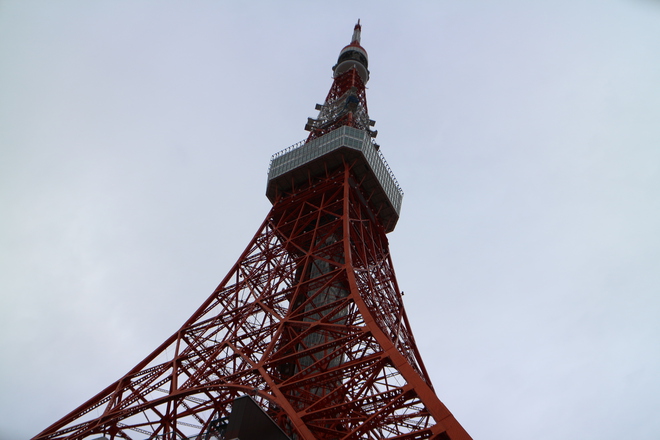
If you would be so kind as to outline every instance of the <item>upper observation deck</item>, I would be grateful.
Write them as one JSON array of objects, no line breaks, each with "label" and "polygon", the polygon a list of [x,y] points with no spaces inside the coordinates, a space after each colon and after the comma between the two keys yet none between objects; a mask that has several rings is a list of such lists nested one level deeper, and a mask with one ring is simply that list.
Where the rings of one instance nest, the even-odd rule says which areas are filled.
[{"label": "upper observation deck", "polygon": [[324,175],[327,171],[340,166],[345,160],[353,164],[352,171],[360,182],[360,186],[368,196],[369,203],[387,232],[392,232],[398,220],[402,203],[403,193],[395,177],[369,132],[348,126],[342,126],[330,132],[312,140],[295,144],[273,155],[270,164],[268,174],[267,196],[273,204],[279,194],[285,194],[294,187],[305,183],[311,177]]}]

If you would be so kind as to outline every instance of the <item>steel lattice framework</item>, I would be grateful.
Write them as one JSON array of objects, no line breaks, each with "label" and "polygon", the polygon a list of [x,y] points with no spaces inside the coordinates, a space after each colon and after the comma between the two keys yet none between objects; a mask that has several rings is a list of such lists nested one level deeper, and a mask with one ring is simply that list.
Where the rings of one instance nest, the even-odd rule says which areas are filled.
[{"label": "steel lattice framework", "polygon": [[[273,207],[240,258],[214,292],[176,333],[123,377],[34,438],[39,440],[108,438],[113,439],[222,439],[221,427],[235,398],[245,394],[251,395],[292,439],[314,440],[355,439],[436,439],[466,440],[470,437],[436,396],[416,346],[393,269],[384,222],[382,205],[387,204],[363,156],[343,146],[314,161],[316,167],[306,164],[283,176],[272,193]],[[335,82],[357,77],[357,69],[351,68],[336,77]]]}]

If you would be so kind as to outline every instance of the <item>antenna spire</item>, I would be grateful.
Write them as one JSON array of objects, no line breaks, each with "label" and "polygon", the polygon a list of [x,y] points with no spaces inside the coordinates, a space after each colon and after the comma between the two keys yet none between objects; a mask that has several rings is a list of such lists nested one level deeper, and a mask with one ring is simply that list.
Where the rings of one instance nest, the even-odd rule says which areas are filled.
[{"label": "antenna spire", "polygon": [[356,43],[359,45],[360,43],[361,34],[361,30],[360,19],[358,19],[358,21],[354,28],[353,36],[352,37],[351,44]]}]

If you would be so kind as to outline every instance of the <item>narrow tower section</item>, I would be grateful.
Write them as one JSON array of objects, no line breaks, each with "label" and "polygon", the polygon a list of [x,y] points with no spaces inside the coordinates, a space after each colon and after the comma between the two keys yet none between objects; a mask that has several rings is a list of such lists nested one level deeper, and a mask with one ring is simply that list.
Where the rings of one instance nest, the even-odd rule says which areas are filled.
[{"label": "narrow tower section", "polygon": [[367,132],[371,137],[376,137],[377,132],[369,129],[376,123],[369,118],[366,99],[365,86],[369,79],[368,58],[366,50],[360,45],[361,35],[361,26],[358,20],[353,33],[351,43],[343,48],[333,69],[333,84],[323,105],[317,104],[316,109],[320,111],[317,119],[309,118],[305,128],[310,134],[307,140],[310,141],[326,134],[341,126],[348,126]]},{"label": "narrow tower section", "polygon": [[414,340],[393,268],[386,234],[395,228],[401,208],[402,192],[373,139],[375,135],[367,111],[365,85],[369,77],[367,54],[360,44],[361,28],[358,21],[350,44],[342,49],[335,67],[332,87],[316,119],[308,121],[309,138],[272,156],[266,193],[273,206],[259,230],[220,285],[181,328],[127,374],[34,438],[39,440],[84,439],[230,440],[230,432],[242,432],[230,422],[237,419],[239,404],[232,405],[237,398],[249,395],[291,440],[420,440],[470,440],[469,436],[436,395]]}]

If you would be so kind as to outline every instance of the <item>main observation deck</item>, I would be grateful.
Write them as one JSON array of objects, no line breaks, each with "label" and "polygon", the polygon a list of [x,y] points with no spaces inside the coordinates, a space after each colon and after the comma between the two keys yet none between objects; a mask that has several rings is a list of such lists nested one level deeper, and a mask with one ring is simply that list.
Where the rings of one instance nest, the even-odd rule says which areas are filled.
[{"label": "main observation deck", "polygon": [[307,182],[310,176],[323,175],[326,171],[340,166],[345,159],[354,164],[352,170],[360,181],[362,189],[366,192],[375,214],[389,233],[393,230],[398,220],[402,202],[403,192],[382,154],[378,149],[368,132],[348,126],[343,126],[311,141],[295,144],[273,155],[270,164],[268,174],[267,196],[273,204],[278,194],[288,192],[294,186]]}]

